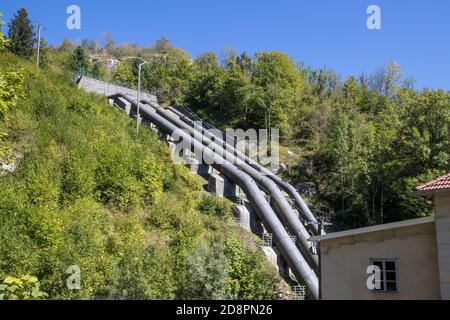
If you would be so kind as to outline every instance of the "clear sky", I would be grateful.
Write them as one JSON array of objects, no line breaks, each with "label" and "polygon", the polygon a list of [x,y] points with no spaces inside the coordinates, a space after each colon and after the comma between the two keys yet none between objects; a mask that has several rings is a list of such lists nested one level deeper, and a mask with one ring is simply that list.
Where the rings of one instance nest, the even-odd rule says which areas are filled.
[{"label": "clear sky", "polygon": [[[450,89],[450,0],[444,0],[314,0],[224,0],[220,1],[208,0],[127,0],[123,1],[89,0],[0,0],[0,10],[7,22],[19,7],[28,8],[31,18],[40,22],[46,26],[45,37],[50,43],[57,44],[66,37],[75,40],[86,38],[99,38],[103,32],[111,32],[117,43],[127,42],[149,45],[162,36],[168,37],[176,47],[182,48],[195,55],[210,50],[220,53],[222,46],[233,46],[238,52],[245,51],[252,54],[260,50],[279,50],[314,67],[329,67],[344,77],[350,74],[358,75],[363,72],[368,73],[392,59],[400,63],[406,76],[413,76],[417,81],[417,88],[425,87]],[[73,3],[81,8],[81,30],[67,30],[66,25],[66,8]],[[369,30],[366,26],[367,15],[366,10],[371,3],[381,7],[382,30]]]}]

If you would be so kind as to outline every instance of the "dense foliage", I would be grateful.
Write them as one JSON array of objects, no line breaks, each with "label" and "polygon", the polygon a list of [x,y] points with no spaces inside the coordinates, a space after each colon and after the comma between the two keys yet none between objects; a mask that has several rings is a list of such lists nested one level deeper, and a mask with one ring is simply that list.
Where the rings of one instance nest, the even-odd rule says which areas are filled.
[{"label": "dense foliage", "polygon": [[[23,76],[21,70],[15,70],[12,68],[0,67],[0,161],[8,160],[10,154],[7,149],[3,144],[3,140],[6,136],[6,132],[4,126],[8,118],[9,110],[15,106],[18,100],[23,93]],[[6,47],[10,45],[10,40],[5,39],[2,32],[3,22],[1,18],[2,16],[0,12],[0,54],[4,51]]]},{"label": "dense foliage", "polygon": [[[234,256],[217,253],[215,247],[224,247],[227,236],[239,239],[238,230],[227,222],[231,213],[229,205],[218,199],[203,196],[202,183],[185,168],[172,164],[167,148],[150,130],[143,130],[136,136],[134,123],[118,110],[113,109],[100,97],[83,93],[73,83],[69,72],[62,71],[54,64],[64,53],[52,51],[48,68],[40,71],[30,63],[19,59],[6,52],[0,53],[1,80],[10,76],[2,70],[21,70],[21,82],[2,82],[1,106],[8,106],[9,119],[3,120],[1,128],[8,134],[3,142],[10,151],[21,154],[22,158],[15,173],[0,176],[0,281],[8,281],[8,287],[2,286],[9,293],[3,298],[46,298],[27,284],[17,287],[9,282],[39,279],[40,288],[50,299],[95,298],[134,299],[189,299],[232,298],[230,290],[218,295],[206,288],[219,285],[214,281],[219,275],[225,289],[231,287],[231,283],[242,283],[241,295],[251,298],[263,279],[264,291],[257,298],[271,298],[274,294],[274,285],[276,281],[261,252],[245,251],[244,256],[252,257],[242,263],[260,273],[260,278],[255,279],[231,268],[236,262]],[[79,266],[81,273],[81,290],[69,290],[65,282],[71,274],[66,271],[72,266]],[[221,273],[211,266],[198,275],[197,265],[205,259],[220,265]],[[24,95],[9,96],[18,89],[26,91]]]},{"label": "dense foliage", "polygon": [[9,50],[19,56],[26,58],[30,58],[33,53],[33,48],[35,41],[33,27],[29,18],[27,10],[24,8],[20,8],[14,16],[9,25],[9,29],[8,38],[11,39],[11,45],[9,48]]},{"label": "dense foliage", "polygon": [[[145,68],[143,85],[159,94],[162,102],[188,105],[206,119],[222,128],[280,128],[284,153],[290,149],[295,150],[295,156],[282,155],[282,159],[288,163],[288,170],[283,174],[294,183],[301,183],[305,196],[314,195],[307,200],[314,208],[332,214],[335,229],[350,228],[429,215],[432,211],[429,201],[413,193],[415,186],[450,171],[450,93],[443,90],[414,90],[414,79],[403,77],[399,63],[391,61],[371,74],[342,79],[331,70],[324,69],[316,70],[294,61],[281,52],[259,52],[253,57],[230,50],[220,63],[215,53],[209,52],[186,64],[186,53],[172,47],[164,38],[151,49],[147,48],[137,52],[153,63]],[[127,82],[133,83],[133,65],[126,68]]]},{"label": "dense foliage", "polygon": [[41,291],[39,282],[37,278],[32,276],[27,275],[19,278],[12,277],[10,276],[6,278],[0,286],[0,300],[39,300],[43,299],[47,297],[46,293]]}]

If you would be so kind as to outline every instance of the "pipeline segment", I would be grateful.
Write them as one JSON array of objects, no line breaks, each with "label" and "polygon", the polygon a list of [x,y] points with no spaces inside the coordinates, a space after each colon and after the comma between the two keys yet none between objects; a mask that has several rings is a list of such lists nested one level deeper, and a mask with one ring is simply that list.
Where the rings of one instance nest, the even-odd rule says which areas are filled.
[{"label": "pipeline segment", "polygon": [[[318,275],[319,272],[318,267],[318,259],[317,255],[313,255],[310,250],[310,244],[308,240],[310,236],[308,232],[303,225],[282,192],[274,182],[240,159],[206,136],[204,135],[196,136],[196,131],[191,127],[169,112],[169,111],[154,104],[153,105],[146,103],[160,115],[181,129],[187,130],[192,137],[200,142],[222,158],[232,163],[237,167],[249,175],[269,193],[281,220],[282,220],[292,234],[295,235],[299,249],[310,265]],[[144,99],[140,101],[145,101]]]},{"label": "pipeline segment", "polygon": [[[290,184],[284,181],[272,172],[235,148],[234,146],[223,140],[223,135],[221,139],[219,135],[210,130],[203,128],[200,128],[203,135],[207,136],[209,138],[214,138],[215,142],[222,145],[222,147],[234,153],[238,158],[247,163],[258,171],[272,180],[291,197],[300,211],[304,218],[310,225],[315,234],[318,235],[319,229],[317,220],[303,199],[294,187]],[[194,121],[173,107],[167,109],[177,116],[183,121],[192,127],[194,126]],[[147,103],[154,107],[156,106],[153,102],[149,102]],[[325,232],[321,231],[323,235]]]}]

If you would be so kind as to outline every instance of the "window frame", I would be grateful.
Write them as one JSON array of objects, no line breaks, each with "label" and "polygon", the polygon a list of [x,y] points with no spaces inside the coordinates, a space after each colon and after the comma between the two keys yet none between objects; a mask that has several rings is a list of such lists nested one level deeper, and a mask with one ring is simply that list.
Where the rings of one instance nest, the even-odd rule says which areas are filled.
[{"label": "window frame", "polygon": [[[383,289],[374,289],[368,290],[374,293],[394,294],[398,294],[399,292],[398,266],[398,259],[396,258],[371,258],[370,261],[370,265],[375,265],[375,263],[379,263],[381,262],[383,267],[381,270],[381,275],[383,287]],[[389,272],[395,272],[395,281],[393,280],[387,280],[387,273]],[[390,262],[394,263],[395,270],[386,270],[386,263],[388,263]],[[389,283],[395,283],[396,287],[396,290],[388,290],[387,284]]]}]

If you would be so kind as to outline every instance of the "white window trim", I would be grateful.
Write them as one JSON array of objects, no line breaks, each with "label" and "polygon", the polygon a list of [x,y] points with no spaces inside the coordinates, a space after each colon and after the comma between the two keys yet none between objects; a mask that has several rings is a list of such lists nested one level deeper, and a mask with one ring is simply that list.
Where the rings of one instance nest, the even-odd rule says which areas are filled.
[{"label": "white window trim", "polygon": [[[398,259],[396,258],[371,258],[370,261],[370,265],[374,265],[374,262],[382,262],[383,264],[383,269],[381,270],[383,273],[383,284],[384,290],[375,290],[377,289],[370,290],[371,292],[381,294],[379,293],[386,294],[397,294],[399,293],[399,289],[398,268]],[[388,291],[387,288],[387,281],[385,265],[386,262],[394,262],[395,264],[395,276],[396,290],[394,291]]]}]

